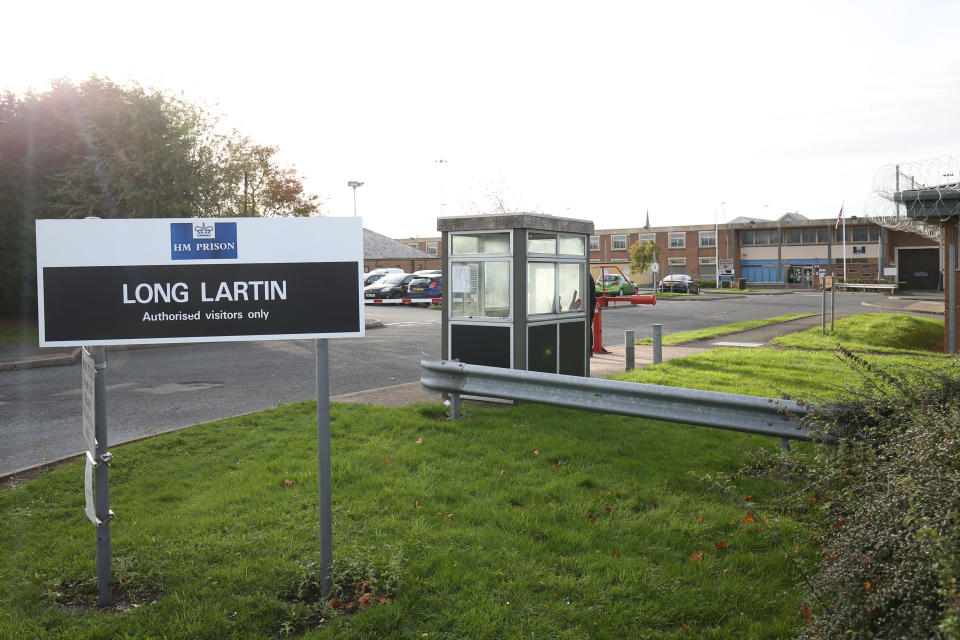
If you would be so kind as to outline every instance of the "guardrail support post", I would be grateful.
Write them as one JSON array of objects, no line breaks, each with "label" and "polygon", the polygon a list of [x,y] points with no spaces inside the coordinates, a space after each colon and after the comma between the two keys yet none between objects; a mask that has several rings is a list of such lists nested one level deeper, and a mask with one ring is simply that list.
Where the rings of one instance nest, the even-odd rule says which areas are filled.
[{"label": "guardrail support post", "polygon": [[454,421],[460,419],[461,415],[461,397],[459,393],[450,393],[451,411],[451,417]]},{"label": "guardrail support post", "polygon": [[[781,448],[782,452],[787,453],[790,451],[790,441],[786,438],[781,438]],[[786,472],[790,470],[789,464],[784,463],[781,467],[781,471]]]},{"label": "guardrail support post", "polygon": [[626,356],[625,370],[628,371],[635,368],[635,330],[630,329],[625,331],[625,358]]},{"label": "guardrail support post", "polygon": [[653,363],[657,364],[662,362],[662,324],[653,324]]}]

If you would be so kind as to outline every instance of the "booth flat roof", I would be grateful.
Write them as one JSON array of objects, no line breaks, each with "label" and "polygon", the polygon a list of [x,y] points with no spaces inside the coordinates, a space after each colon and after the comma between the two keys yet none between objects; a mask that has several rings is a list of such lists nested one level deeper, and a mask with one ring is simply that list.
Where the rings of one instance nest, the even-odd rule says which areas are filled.
[{"label": "booth flat roof", "polygon": [[452,217],[442,217],[437,219],[437,231],[478,231],[506,229],[528,229],[583,234],[591,234],[594,230],[594,222],[586,220],[565,218],[541,214],[520,212],[516,213],[489,215],[476,215]]}]

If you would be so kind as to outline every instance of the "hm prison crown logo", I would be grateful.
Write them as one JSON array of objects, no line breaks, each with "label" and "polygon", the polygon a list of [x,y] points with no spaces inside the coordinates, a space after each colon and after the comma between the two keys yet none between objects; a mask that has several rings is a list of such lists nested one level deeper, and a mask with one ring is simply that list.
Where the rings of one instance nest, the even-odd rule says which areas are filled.
[{"label": "hm prison crown logo", "polygon": [[215,226],[206,224],[203,221],[198,224],[194,224],[193,229],[193,239],[211,239],[215,237]]},{"label": "hm prison crown logo", "polygon": [[175,223],[170,224],[171,244],[171,260],[199,260],[238,259],[237,222],[208,222],[202,221]]}]

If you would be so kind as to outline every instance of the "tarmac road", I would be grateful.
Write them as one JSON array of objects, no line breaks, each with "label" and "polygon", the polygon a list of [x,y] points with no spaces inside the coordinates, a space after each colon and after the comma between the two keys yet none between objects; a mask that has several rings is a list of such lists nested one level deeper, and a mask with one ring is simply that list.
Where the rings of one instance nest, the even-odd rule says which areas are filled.
[{"label": "tarmac road", "polygon": [[[107,418],[111,444],[290,402],[316,398],[314,341],[267,341],[244,343],[207,343],[108,351],[107,386]],[[424,399],[418,389],[420,352],[440,357],[440,312],[421,308],[368,307],[367,314],[381,319],[383,327],[368,330],[365,338],[330,340],[330,395],[352,394],[350,400],[394,405]],[[79,372],[78,364],[0,371],[0,475],[82,451]],[[729,294],[662,300],[653,306],[607,308],[603,313],[605,345],[623,345],[624,328],[635,328],[637,339],[651,335],[653,323],[661,323],[665,335],[679,331],[716,326],[745,319],[772,317],[796,311],[820,313],[821,296],[814,292],[796,292],[785,295],[735,296]],[[848,313],[880,310],[863,307],[884,301],[885,296],[846,294],[837,297],[837,318]],[[40,352],[36,347],[9,345],[0,348],[0,363]],[[904,311],[911,301],[903,297],[887,310]],[[618,356],[605,365],[616,370],[623,357]],[[796,328],[780,327],[766,330],[771,335]],[[601,359],[595,358],[592,367],[601,372]],[[807,322],[809,326],[820,323],[818,318]]]}]

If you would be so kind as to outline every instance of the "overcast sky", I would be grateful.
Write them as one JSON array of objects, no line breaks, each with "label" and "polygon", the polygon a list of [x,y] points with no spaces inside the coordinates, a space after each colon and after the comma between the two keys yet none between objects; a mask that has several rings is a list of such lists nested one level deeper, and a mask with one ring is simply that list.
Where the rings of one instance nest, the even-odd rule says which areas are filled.
[{"label": "overcast sky", "polygon": [[0,86],[18,92],[47,89],[51,78],[83,79],[93,74],[179,93],[223,116],[224,122],[260,143],[280,146],[282,162],[297,167],[330,216],[353,215],[351,179],[365,182],[357,191],[357,210],[367,228],[395,237],[436,234],[436,217],[488,211],[497,195],[507,208],[592,220],[598,228],[643,226],[648,209],[652,226],[724,222],[741,215],[771,219],[792,210],[811,218],[835,217],[843,202],[848,215],[859,213],[873,187],[873,177],[883,165],[956,154],[960,134],[960,47],[955,46],[960,2],[921,0],[890,1],[718,2],[410,1],[290,2],[37,2],[8,3],[3,12],[4,36],[0,41]]}]

